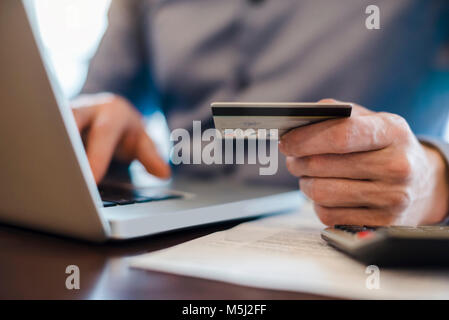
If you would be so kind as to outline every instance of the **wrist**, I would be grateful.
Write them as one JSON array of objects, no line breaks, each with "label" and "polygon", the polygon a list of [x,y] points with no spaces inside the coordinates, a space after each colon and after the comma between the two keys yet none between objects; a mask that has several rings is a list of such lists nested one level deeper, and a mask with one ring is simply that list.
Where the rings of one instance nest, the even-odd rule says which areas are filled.
[{"label": "wrist", "polygon": [[445,219],[449,212],[449,171],[447,163],[444,157],[437,149],[432,146],[427,145],[423,145],[431,168],[429,171],[433,176],[433,180],[434,180],[432,196],[430,200],[431,202],[430,209],[423,221],[422,224],[434,224],[439,223]]}]

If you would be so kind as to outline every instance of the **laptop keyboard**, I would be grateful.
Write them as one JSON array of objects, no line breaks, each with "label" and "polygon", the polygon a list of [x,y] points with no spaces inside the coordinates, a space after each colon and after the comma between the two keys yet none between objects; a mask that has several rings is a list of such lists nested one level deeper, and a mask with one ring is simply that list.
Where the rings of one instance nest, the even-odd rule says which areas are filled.
[{"label": "laptop keyboard", "polygon": [[110,207],[120,205],[126,205],[138,203],[142,203],[165,200],[182,198],[183,196],[178,194],[172,193],[170,191],[151,188],[144,188],[134,189],[123,187],[117,186],[103,185],[98,187],[100,195],[102,199],[104,207]]}]

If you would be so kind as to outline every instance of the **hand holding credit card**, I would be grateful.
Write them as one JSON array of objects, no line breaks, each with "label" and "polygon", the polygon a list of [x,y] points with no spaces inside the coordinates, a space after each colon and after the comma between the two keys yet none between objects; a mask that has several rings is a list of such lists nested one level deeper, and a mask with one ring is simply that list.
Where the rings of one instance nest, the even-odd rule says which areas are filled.
[{"label": "hand holding credit card", "polygon": [[256,131],[259,129],[277,129],[280,136],[292,129],[317,122],[332,119],[350,117],[352,109],[352,104],[348,103],[279,103],[273,102],[265,103],[231,102],[214,102],[211,106],[215,127],[225,136],[229,135],[225,130],[230,129],[234,130],[239,129],[243,130],[252,129]]}]

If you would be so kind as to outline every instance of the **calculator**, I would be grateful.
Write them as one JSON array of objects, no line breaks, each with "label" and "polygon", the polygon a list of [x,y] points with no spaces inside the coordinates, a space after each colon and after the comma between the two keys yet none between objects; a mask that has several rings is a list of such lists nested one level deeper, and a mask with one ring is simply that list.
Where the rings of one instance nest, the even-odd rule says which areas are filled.
[{"label": "calculator", "polygon": [[449,267],[449,226],[440,226],[442,225],[412,227],[404,226],[377,227],[367,226],[341,225],[335,225],[334,227],[324,229],[321,233],[321,237],[333,247],[366,264],[382,266],[402,267],[430,266],[435,267]]}]

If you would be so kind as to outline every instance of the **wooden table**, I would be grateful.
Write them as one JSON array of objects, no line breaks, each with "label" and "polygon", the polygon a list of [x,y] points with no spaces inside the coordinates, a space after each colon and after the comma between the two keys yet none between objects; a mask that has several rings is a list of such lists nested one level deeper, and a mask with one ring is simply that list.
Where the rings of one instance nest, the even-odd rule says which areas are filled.
[{"label": "wooden table", "polygon": [[[217,231],[235,226],[236,222],[186,230],[124,242],[114,242],[98,245],[3,225],[0,225],[0,299],[314,299],[320,297],[308,294],[264,290],[199,279],[127,268],[126,258],[136,255],[161,249]],[[65,271],[68,265],[77,265],[80,270],[80,290],[66,290],[65,282],[68,275]]]}]

